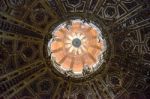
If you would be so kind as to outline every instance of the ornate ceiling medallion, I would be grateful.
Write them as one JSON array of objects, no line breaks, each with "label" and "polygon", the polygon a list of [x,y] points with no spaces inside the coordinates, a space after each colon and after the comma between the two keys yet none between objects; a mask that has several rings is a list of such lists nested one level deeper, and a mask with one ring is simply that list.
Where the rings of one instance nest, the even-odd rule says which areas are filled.
[{"label": "ornate ceiling medallion", "polygon": [[106,42],[104,38],[102,37],[102,33],[100,29],[93,23],[91,22],[87,22],[84,20],[78,19],[74,19],[76,20],[71,20],[63,23],[56,27],[52,33],[52,39],[49,41],[48,46],[48,53],[50,57],[51,55],[51,60],[53,64],[54,67],[60,72],[68,76],[74,77],[76,78],[85,76],[90,74],[97,70],[102,64],[104,61],[104,53],[106,50]]}]

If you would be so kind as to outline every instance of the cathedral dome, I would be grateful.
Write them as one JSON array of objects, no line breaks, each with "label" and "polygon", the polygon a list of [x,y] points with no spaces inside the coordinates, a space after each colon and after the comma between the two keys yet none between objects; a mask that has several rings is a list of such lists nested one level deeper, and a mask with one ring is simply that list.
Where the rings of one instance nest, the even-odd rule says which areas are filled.
[{"label": "cathedral dome", "polygon": [[0,0],[0,99],[150,99],[150,0]]},{"label": "cathedral dome", "polygon": [[81,77],[91,73],[95,71],[103,64],[104,60],[104,55],[103,55],[106,49],[106,41],[102,35],[102,33],[100,29],[93,23],[84,21],[85,20],[78,19],[74,19],[76,20],[70,20],[68,23],[66,22],[61,23],[60,25],[56,27],[52,33],[52,38],[49,42],[48,44],[48,48],[49,56],[51,55],[51,59],[53,63],[53,64],[57,69],[59,71],[64,74],[66,74],[69,76],[77,77]]}]

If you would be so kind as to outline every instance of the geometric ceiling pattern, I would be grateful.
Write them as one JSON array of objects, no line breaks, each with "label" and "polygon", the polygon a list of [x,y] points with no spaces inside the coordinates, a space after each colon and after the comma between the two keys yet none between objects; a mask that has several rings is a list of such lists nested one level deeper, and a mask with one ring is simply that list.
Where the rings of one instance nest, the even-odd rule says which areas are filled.
[{"label": "geometric ceiling pattern", "polygon": [[[150,99],[150,5],[149,0],[0,0],[0,99]],[[65,20],[73,19],[71,18],[79,18],[87,20],[91,20],[97,23],[99,27],[103,32],[108,45],[107,51],[106,60],[99,70],[87,77],[77,79],[63,75],[56,71],[51,62],[47,53],[47,43],[52,37],[51,33],[55,27]]]}]

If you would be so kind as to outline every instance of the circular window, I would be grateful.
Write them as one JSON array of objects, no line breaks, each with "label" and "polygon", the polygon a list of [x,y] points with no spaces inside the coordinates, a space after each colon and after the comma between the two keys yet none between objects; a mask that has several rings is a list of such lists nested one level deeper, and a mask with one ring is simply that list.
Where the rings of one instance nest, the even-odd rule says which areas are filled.
[{"label": "circular window", "polygon": [[82,77],[90,74],[97,70],[102,64],[104,61],[104,53],[106,50],[106,43],[104,38],[103,38],[101,30],[93,23],[91,22],[87,22],[84,20],[78,19],[74,19],[76,20],[71,20],[63,23],[56,27],[52,33],[52,37],[50,41],[48,43],[48,54],[51,58],[53,65],[59,72],[68,76],[75,77]]}]

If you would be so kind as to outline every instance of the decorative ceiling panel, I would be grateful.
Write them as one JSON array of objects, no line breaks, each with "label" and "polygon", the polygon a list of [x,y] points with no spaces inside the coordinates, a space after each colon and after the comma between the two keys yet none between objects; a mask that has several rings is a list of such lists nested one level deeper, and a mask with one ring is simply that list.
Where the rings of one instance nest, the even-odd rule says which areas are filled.
[{"label": "decorative ceiling panel", "polygon": [[[0,0],[0,99],[150,99],[150,4],[149,0]],[[102,33],[102,39],[106,40],[107,49],[104,53],[104,60],[102,64],[97,64],[101,66],[98,68],[91,74],[87,76],[75,77],[68,75],[68,73],[74,74],[70,71],[62,73],[57,70],[59,68],[59,64],[54,64],[51,57],[54,53],[49,53],[48,49],[50,49],[48,45],[50,40],[56,36],[51,33],[56,32],[55,29],[64,22],[68,25],[64,28],[68,29],[72,25],[71,20],[75,20],[77,19],[84,20],[83,23],[93,23],[89,25],[96,26]],[[79,47],[82,43],[82,40],[76,40],[70,43],[73,46]],[[73,58],[73,61],[79,60],[89,62],[88,57],[85,57],[84,60]],[[89,30],[84,34],[92,33],[96,33]],[[89,57],[94,60],[93,56],[97,54],[91,54]],[[74,37],[82,39],[81,34]],[[60,63],[64,63],[65,58],[62,58]],[[61,30],[61,33],[68,34],[65,31]],[[91,43],[95,44],[95,41],[86,41]],[[100,47],[93,47],[101,51]],[[81,69],[82,73],[85,74],[85,70]],[[56,40],[60,42],[61,40],[57,38]],[[92,53],[97,53],[93,51],[89,49]],[[79,65],[75,66],[75,71]],[[59,53],[57,57],[62,56]],[[98,59],[99,63],[101,60],[99,57]],[[78,50],[76,54],[80,54]],[[73,53],[70,57],[74,57]],[[88,64],[84,64],[85,68]],[[97,37],[92,40],[97,40]]]}]

